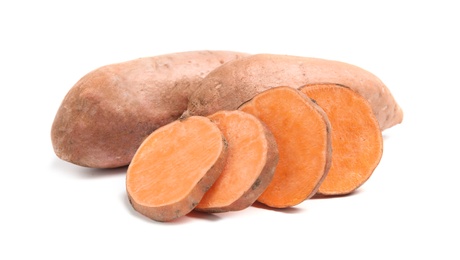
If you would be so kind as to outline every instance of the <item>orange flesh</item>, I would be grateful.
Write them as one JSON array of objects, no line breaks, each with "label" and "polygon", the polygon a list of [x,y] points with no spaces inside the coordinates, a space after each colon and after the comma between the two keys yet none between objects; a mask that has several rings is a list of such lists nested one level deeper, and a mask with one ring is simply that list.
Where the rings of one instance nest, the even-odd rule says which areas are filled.
[{"label": "orange flesh", "polygon": [[128,169],[127,178],[127,190],[132,199],[137,203],[149,207],[157,207],[176,203],[186,198],[215,163],[224,149],[224,145],[221,132],[210,120],[204,117],[191,117],[181,121],[176,121],[157,130],[148,137],[139,148]]},{"label": "orange flesh", "polygon": [[355,190],[365,182],[369,178],[381,159],[383,148],[383,144],[381,132],[377,121],[373,113],[370,104],[361,96],[347,87],[333,84],[319,84],[317,85],[309,85],[301,88],[301,91],[313,99],[323,108],[327,115],[331,124],[332,130],[332,164],[327,176],[319,188],[318,193],[326,195],[342,195],[347,194]]},{"label": "orange flesh", "polygon": [[259,94],[250,101],[244,104],[239,108],[243,111],[253,114],[266,124],[273,134],[278,145],[279,155],[279,162],[271,183],[258,199],[258,201],[272,207],[284,208],[296,205],[315,194],[327,171],[330,159],[330,136],[327,122],[316,106],[299,91],[288,87],[275,87]]},{"label": "orange flesh", "polygon": [[[227,207],[242,197],[246,191],[250,190],[252,185],[256,182],[266,163],[267,157],[268,143],[265,135],[263,126],[257,118],[241,111],[221,111],[209,116],[209,117],[221,130],[228,143],[228,152],[226,165],[222,173],[210,189],[204,196],[196,208],[198,209],[217,208]],[[246,206],[249,206],[255,199]]]}]

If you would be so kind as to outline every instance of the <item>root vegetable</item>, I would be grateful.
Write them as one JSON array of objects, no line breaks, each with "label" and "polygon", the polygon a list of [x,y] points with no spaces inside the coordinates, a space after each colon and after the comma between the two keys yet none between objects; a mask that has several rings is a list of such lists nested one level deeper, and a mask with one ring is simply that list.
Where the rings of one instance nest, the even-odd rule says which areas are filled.
[{"label": "root vegetable", "polygon": [[217,125],[228,142],[228,155],[226,165],[223,171],[217,180],[205,195],[195,209],[200,211],[211,212],[221,212],[241,210],[246,208],[253,204],[269,184],[272,179],[278,160],[278,151],[276,142],[273,136],[266,126],[258,119],[253,115],[240,111],[237,110],[233,111],[220,111],[208,117]]},{"label": "root vegetable", "polygon": [[326,115],[322,109],[309,98],[299,91],[290,87],[275,87],[260,93],[250,100],[242,105],[239,109],[243,111],[254,115],[264,122],[273,134],[277,143],[279,152],[279,161],[272,180],[265,191],[259,196],[258,201],[270,207],[283,208],[294,206],[313,196],[326,176],[331,162],[331,141],[330,126]]},{"label": "root vegetable", "polygon": [[59,158],[77,165],[96,168],[114,168],[128,165],[141,142],[154,130],[179,118],[186,109],[189,97],[206,75],[212,70],[228,61],[239,58],[246,55],[241,53],[225,51],[192,51],[138,59],[105,66],[92,71],[79,80],[70,90],[65,97],[56,114],[51,131],[51,139],[55,153]]},{"label": "root vegetable", "polygon": [[128,168],[126,179],[126,187],[129,199],[135,210],[156,221],[171,221],[192,211],[222,172],[225,166],[227,155],[227,144],[219,128],[206,117],[193,116],[182,120],[175,121],[156,130],[141,144]]},{"label": "root vegetable", "polygon": [[377,121],[372,111],[370,104],[360,95],[356,92],[346,87],[333,84],[314,84],[300,88],[301,91],[311,98],[315,100],[320,107],[326,112],[332,128],[332,164],[327,176],[319,188],[318,193],[325,195],[344,195],[353,192],[367,181],[379,163],[383,152],[383,144],[382,135]]},{"label": "root vegetable", "polygon": [[265,54],[258,54],[249,56],[224,64],[207,75],[197,90],[191,97],[185,115],[208,115],[220,110],[233,110],[259,93],[267,89],[278,86],[289,86],[295,88],[310,84],[333,83],[347,86],[361,94],[370,104],[382,130],[389,128],[401,122],[403,117],[403,112],[388,89],[381,80],[371,73],[357,66],[337,61],[285,55]]}]

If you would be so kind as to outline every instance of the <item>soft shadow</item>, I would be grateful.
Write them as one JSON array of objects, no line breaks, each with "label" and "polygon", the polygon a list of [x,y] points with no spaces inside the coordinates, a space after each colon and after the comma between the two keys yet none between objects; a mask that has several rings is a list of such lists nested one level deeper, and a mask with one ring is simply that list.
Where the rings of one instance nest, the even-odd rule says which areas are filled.
[{"label": "soft shadow", "polygon": [[61,172],[64,174],[68,174],[73,176],[77,178],[88,179],[100,178],[109,177],[117,175],[126,174],[128,166],[126,166],[115,168],[105,169],[91,168],[75,165],[57,158],[53,158],[55,159],[51,163],[51,167],[57,171]]},{"label": "soft shadow", "polygon": [[215,215],[217,214],[202,212],[198,211],[194,210],[185,216],[188,217],[198,219],[200,219],[208,221],[217,221],[222,219],[222,217]]},{"label": "soft shadow", "polygon": [[193,221],[193,219],[200,219],[208,221],[217,221],[221,219],[221,217],[217,216],[214,214],[196,211],[194,210],[184,216],[168,222],[162,222],[156,221],[145,216],[135,210],[131,204],[128,197],[124,192],[121,197],[123,203],[126,208],[131,215],[144,221],[148,223],[168,225],[175,225],[187,223],[191,221]]},{"label": "soft shadow", "polygon": [[127,193],[123,193],[121,197],[123,203],[125,207],[131,215],[146,222],[151,223],[162,223],[160,222],[156,222],[153,220],[141,214],[135,210],[131,204],[127,195],[125,194]]},{"label": "soft shadow", "polygon": [[125,175],[127,171],[128,167],[129,166],[124,166],[122,167],[106,169],[102,169],[86,168],[82,171],[85,178],[91,178],[108,177],[116,175]]},{"label": "soft shadow", "polygon": [[214,214],[197,211],[193,210],[187,214],[186,215],[173,220],[168,222],[159,222],[168,225],[179,225],[191,222],[195,219],[198,219],[208,221],[217,221],[221,219],[221,217],[217,216]]},{"label": "soft shadow", "polygon": [[300,213],[301,212],[305,210],[301,208],[292,207],[284,208],[278,208],[270,207],[264,204],[257,201],[252,204],[253,207],[262,209],[274,211],[283,213],[292,214]]},{"label": "soft shadow", "polygon": [[382,133],[382,137],[384,141],[385,141],[389,140],[391,136],[387,134]]},{"label": "soft shadow", "polygon": [[316,194],[311,198],[309,199],[332,199],[337,198],[350,197],[355,196],[362,192],[361,190],[356,190],[348,194],[342,195],[330,195]]}]

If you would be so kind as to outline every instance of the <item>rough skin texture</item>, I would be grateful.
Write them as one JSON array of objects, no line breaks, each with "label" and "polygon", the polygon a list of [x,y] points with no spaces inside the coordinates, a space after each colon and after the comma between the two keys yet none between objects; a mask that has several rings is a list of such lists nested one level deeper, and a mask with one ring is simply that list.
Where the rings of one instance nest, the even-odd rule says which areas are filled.
[{"label": "rough skin texture", "polygon": [[192,51],[138,59],[116,64],[107,65],[88,73],[73,86],[65,97],[56,114],[51,131],[51,137],[54,150],[59,158],[77,165],[96,168],[114,168],[128,165],[140,144],[154,130],[175,120],[186,110],[189,97],[208,73],[215,68],[231,60],[239,58],[247,54],[225,51]]},{"label": "rough skin texture", "polygon": [[257,54],[227,63],[211,72],[204,80],[196,92],[191,96],[186,115],[208,115],[220,110],[230,110],[235,109],[243,103],[249,100],[257,94],[267,89],[278,86],[286,86],[298,88],[308,84],[331,83],[348,86],[359,93],[368,100],[379,123],[381,131],[402,122],[403,115],[401,109],[388,89],[381,80],[371,73],[359,67],[343,62],[313,58],[284,55],[266,54]]}]

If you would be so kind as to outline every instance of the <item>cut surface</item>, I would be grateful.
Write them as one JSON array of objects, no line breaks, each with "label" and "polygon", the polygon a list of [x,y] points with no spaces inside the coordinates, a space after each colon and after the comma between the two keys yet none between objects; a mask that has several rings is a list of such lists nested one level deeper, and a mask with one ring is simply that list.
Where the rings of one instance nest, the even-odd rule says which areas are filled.
[{"label": "cut surface", "polygon": [[127,190],[131,203],[136,210],[150,218],[159,221],[169,221],[184,215],[191,211],[198,203],[204,194],[219,176],[225,165],[226,155],[226,142],[218,127],[206,117],[193,116],[183,120],[173,122],[156,130],[142,143],[135,155],[127,173]]},{"label": "cut surface", "polygon": [[208,212],[221,212],[239,210],[246,208],[253,204],[269,184],[273,176],[278,160],[278,152],[276,142],[273,136],[261,121],[254,116],[245,112],[236,110],[234,111],[221,111],[214,114],[209,117],[220,129],[227,141],[228,145],[228,153],[226,165],[223,171],[211,188],[204,196],[195,209]]},{"label": "cut surface", "polygon": [[319,186],[326,175],[330,165],[331,153],[331,144],[329,126],[325,113],[312,101],[298,90],[288,87],[276,87],[260,93],[251,100],[243,104],[239,109],[254,115],[264,122],[273,134],[277,143],[279,152],[279,161],[271,183],[258,199],[259,202],[272,207],[283,208],[297,205],[315,194]]},{"label": "cut surface", "polygon": [[316,84],[302,87],[300,90],[313,99],[321,106],[328,116],[332,129],[332,165],[326,178],[323,182],[318,191],[319,194],[328,195],[343,195],[351,193],[363,184],[369,178],[380,161],[383,151],[383,142],[379,125],[372,111],[370,104],[360,95],[356,92],[346,87],[333,84]]}]

